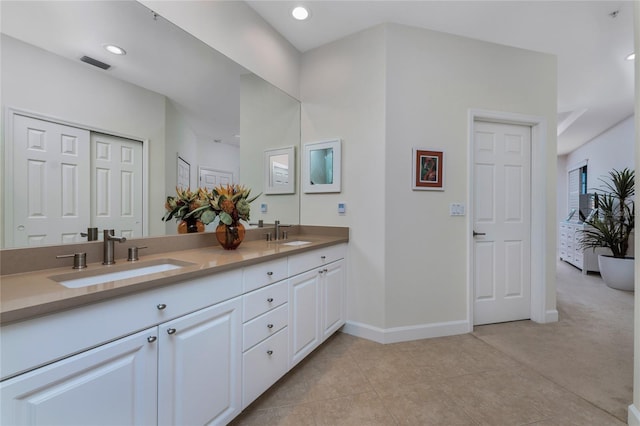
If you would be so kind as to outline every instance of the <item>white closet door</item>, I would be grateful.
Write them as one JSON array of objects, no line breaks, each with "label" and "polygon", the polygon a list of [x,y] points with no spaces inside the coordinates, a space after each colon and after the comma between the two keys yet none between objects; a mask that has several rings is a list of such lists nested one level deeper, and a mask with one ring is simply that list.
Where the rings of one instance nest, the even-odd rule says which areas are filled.
[{"label": "white closet door", "polygon": [[92,177],[91,182],[93,226],[103,229],[114,229],[117,236],[124,236],[128,238],[137,238],[142,237],[143,198],[142,191],[142,143],[128,139],[96,133],[91,133],[91,140]]},{"label": "white closet door", "polygon": [[89,131],[15,114],[13,118],[13,180],[11,193],[7,195],[7,208],[12,208],[13,216],[7,223],[7,245],[15,247],[70,243],[85,241],[80,235],[90,225],[89,190]]}]

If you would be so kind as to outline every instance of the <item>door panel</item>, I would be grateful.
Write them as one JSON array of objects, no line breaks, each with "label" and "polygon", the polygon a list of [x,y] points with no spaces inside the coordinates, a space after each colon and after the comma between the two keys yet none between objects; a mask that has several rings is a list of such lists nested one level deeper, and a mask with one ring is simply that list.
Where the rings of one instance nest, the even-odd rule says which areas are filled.
[{"label": "door panel", "polygon": [[96,133],[91,133],[92,167],[94,175],[92,196],[93,222],[92,226],[102,229],[115,229],[115,235],[131,238],[138,238],[142,236],[143,199],[142,194],[142,143],[128,139]]},{"label": "door panel", "polygon": [[474,159],[473,183],[474,215],[473,220],[474,230],[473,257],[474,321],[475,325],[530,318],[530,289],[531,177],[531,127],[506,124],[475,122],[473,147]]},{"label": "door panel", "polygon": [[89,131],[20,115],[15,114],[13,118],[13,188],[7,196],[13,198],[6,203],[13,206],[13,222],[7,222],[7,246],[21,247],[38,245],[71,243],[84,241],[80,235],[90,225],[89,206]]}]

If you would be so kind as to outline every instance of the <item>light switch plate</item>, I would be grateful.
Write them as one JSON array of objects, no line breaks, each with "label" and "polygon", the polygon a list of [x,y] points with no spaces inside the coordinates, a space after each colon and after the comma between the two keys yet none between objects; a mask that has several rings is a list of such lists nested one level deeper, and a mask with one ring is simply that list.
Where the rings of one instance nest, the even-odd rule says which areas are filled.
[{"label": "light switch plate", "polygon": [[338,213],[343,214],[346,212],[346,203],[342,202],[339,202],[338,205]]},{"label": "light switch plate", "polygon": [[465,208],[464,204],[460,203],[454,203],[450,204],[450,216],[464,216],[465,214]]}]

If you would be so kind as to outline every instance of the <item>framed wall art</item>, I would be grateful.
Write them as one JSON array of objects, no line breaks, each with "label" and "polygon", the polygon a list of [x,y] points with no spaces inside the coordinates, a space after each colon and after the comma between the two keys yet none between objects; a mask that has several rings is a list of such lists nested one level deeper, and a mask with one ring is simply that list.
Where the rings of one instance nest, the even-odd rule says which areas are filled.
[{"label": "framed wall art", "polygon": [[426,149],[417,148],[413,148],[412,165],[412,190],[427,190],[444,191],[444,152]]}]

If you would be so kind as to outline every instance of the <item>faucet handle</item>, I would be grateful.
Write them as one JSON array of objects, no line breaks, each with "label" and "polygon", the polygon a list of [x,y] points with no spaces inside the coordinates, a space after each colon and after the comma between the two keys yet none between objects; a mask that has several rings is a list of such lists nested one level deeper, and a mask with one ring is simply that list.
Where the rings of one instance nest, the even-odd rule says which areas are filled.
[{"label": "faucet handle", "polygon": [[73,269],[83,269],[87,267],[86,258],[86,252],[82,252],[84,253],[78,253],[63,255],[59,255],[55,257],[59,259],[62,258],[68,258],[72,257],[74,258]]},{"label": "faucet handle", "polygon": [[140,247],[134,246],[128,248],[128,256],[127,261],[135,261],[139,260],[138,254],[138,250],[148,248],[147,246],[142,246]]}]

